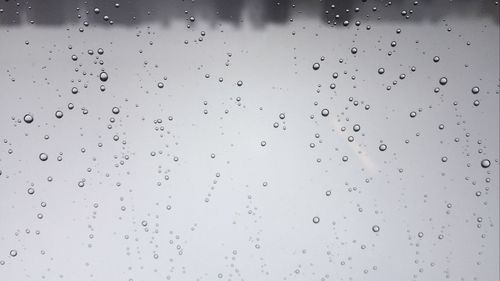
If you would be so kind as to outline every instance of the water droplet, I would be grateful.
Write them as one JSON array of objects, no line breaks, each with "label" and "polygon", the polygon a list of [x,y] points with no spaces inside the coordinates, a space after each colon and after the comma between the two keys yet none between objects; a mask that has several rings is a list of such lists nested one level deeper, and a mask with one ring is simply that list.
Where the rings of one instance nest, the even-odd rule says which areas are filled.
[{"label": "water droplet", "polygon": [[315,70],[318,70],[320,68],[320,64],[316,62],[317,63],[314,63],[312,67],[314,71]]},{"label": "water droplet", "polygon": [[57,118],[59,119],[63,117],[63,112],[59,110],[58,109],[55,113],[56,118]]},{"label": "water droplet", "polygon": [[315,224],[319,223],[320,219],[320,218],[316,216],[316,217],[313,218],[313,223],[315,223]]},{"label": "water droplet", "polygon": [[24,114],[23,120],[24,118],[24,122],[26,122],[28,124],[32,123],[34,119],[32,115],[28,114],[26,114],[25,116]]},{"label": "water droplet", "polygon": [[11,250],[9,254],[10,254],[10,256],[14,257],[18,255],[16,254],[18,254],[16,250]]},{"label": "water droplet", "polygon": [[441,77],[439,81],[440,84],[444,86],[445,85],[446,85],[448,81],[446,77]]},{"label": "water droplet", "polygon": [[388,147],[384,144],[382,144],[379,146],[379,150],[381,151],[385,151],[387,148]]},{"label": "water droplet", "polygon": [[117,107],[113,107],[112,109],[112,113],[115,114],[119,114],[120,113],[120,109]]},{"label": "water droplet", "polygon": [[434,62],[436,63],[440,61],[440,57],[438,56],[434,56],[433,59]]},{"label": "water droplet", "polygon": [[372,228],[372,231],[376,233],[380,231],[380,227],[378,225],[374,225]]},{"label": "water droplet", "polygon": [[325,117],[327,117],[329,114],[329,110],[328,109],[324,109],[321,111],[321,115]]},{"label": "water droplet", "polygon": [[471,90],[473,94],[478,94],[480,92],[480,88],[476,86],[474,86]]},{"label": "water droplet", "polygon": [[48,159],[48,155],[45,153],[40,153],[39,155],[39,159],[42,161],[46,161]]},{"label": "water droplet", "polygon": [[379,74],[384,74],[385,73],[385,69],[383,68],[379,68],[378,71]]},{"label": "water droplet", "polygon": [[106,82],[108,79],[108,75],[107,73],[103,71],[103,72],[100,73],[99,77],[102,82]]},{"label": "water droplet", "polygon": [[481,161],[481,165],[483,168],[487,168],[490,167],[491,163],[490,160],[486,159],[484,159]]}]

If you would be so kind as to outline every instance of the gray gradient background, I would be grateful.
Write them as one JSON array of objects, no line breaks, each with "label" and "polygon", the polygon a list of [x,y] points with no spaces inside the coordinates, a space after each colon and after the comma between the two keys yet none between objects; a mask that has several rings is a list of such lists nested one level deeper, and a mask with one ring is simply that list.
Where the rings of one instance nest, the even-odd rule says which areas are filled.
[{"label": "gray gradient background", "polygon": [[[0,2],[0,97],[0,280],[467,280],[499,280],[499,45],[498,4],[493,1],[419,1],[394,1],[390,6],[378,1],[345,1],[326,15],[330,2],[202,1],[125,1],[116,9],[113,2],[50,1]],[[97,78],[102,69],[110,75],[104,84]],[[28,112],[35,118],[30,125],[21,120]],[[487,170],[479,164],[485,158],[492,162]],[[50,157],[45,163],[38,158],[43,151]],[[442,76],[449,78],[445,86],[438,85]],[[477,96],[470,92],[474,85],[481,89]],[[320,116],[323,107],[331,111],[327,117]],[[413,9],[408,20],[400,12]],[[62,119],[55,118],[56,109],[64,112]],[[386,152],[379,151],[380,142],[388,146]],[[318,71],[311,69],[314,62],[322,64]],[[360,132],[353,132],[354,123],[362,126]],[[383,76],[376,72],[379,67],[386,68]],[[71,94],[71,87],[78,87],[78,95]],[[375,224],[381,228],[377,234],[371,230]],[[120,114],[111,113],[114,106],[120,108]],[[102,20],[108,14],[113,24]],[[8,255],[15,248],[17,256]]]}]

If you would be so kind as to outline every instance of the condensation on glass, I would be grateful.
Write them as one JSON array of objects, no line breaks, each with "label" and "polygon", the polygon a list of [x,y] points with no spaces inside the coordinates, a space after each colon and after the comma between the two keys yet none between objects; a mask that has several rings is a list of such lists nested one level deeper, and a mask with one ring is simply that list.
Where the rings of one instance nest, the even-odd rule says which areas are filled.
[{"label": "condensation on glass", "polygon": [[191,1],[5,0],[0,2],[0,280],[223,280],[227,281],[248,280],[456,280],[493,281],[499,279],[499,8],[498,0],[466,1],[305,1],[229,0]]}]

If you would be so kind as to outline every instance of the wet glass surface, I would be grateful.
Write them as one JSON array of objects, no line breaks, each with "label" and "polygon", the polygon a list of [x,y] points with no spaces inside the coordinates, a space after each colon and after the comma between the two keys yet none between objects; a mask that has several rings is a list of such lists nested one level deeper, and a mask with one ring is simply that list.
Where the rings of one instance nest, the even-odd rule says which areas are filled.
[{"label": "wet glass surface", "polygon": [[411,280],[499,280],[499,1],[147,1],[69,1],[55,0],[19,2],[2,0],[0,10],[0,280]]}]

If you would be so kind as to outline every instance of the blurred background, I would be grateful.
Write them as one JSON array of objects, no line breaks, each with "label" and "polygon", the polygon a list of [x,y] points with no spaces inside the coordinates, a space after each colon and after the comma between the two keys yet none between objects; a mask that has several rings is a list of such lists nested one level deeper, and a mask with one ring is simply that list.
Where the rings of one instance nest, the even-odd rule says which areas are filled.
[{"label": "blurred background", "polygon": [[0,0],[0,280],[353,280],[499,280],[499,1],[266,1],[221,0],[201,1],[81,1],[43,0],[21,2]]}]

